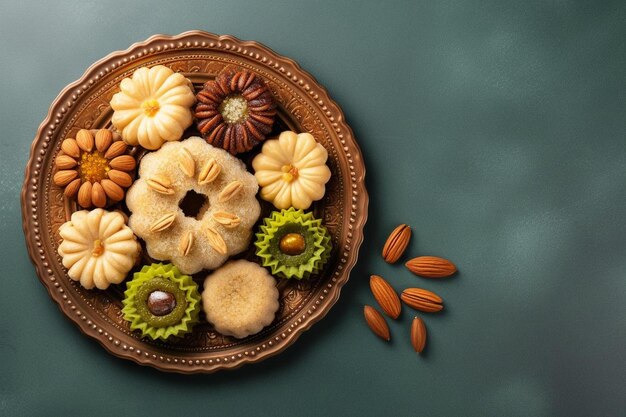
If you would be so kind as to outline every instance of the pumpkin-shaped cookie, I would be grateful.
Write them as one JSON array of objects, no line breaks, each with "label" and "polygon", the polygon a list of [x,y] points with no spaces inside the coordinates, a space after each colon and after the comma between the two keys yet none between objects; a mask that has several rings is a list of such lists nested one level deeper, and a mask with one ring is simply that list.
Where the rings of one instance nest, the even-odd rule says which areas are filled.
[{"label": "pumpkin-shaped cookie", "polygon": [[164,142],[180,140],[185,129],[192,124],[192,113],[190,109],[195,102],[195,98],[191,82],[182,75],[162,65],[149,68],[143,67],[136,70],[131,77],[123,79],[120,85],[121,91],[114,95],[110,103],[114,111],[112,118],[112,123],[121,133],[123,140],[127,143],[134,146],[139,145],[147,149],[154,150],[159,148]]},{"label": "pumpkin-shaped cookie", "polygon": [[135,263],[140,251],[140,247],[131,229],[125,225],[125,220],[122,214],[118,212],[109,212],[99,208],[91,211],[83,210],[72,213],[71,220],[62,225],[59,230],[62,241],[58,249],[63,264],[68,270],[68,276],[75,281],[79,281],[82,286],[88,289],[94,288],[105,289],[111,284],[118,284],[123,281]]},{"label": "pumpkin-shaped cookie", "polygon": [[254,158],[253,163],[256,178],[261,188],[260,194],[263,199],[272,203],[276,208],[283,209],[291,207],[298,209],[308,209],[313,201],[319,200],[325,195],[325,185],[330,178],[331,174],[326,162],[328,157],[327,151],[321,144],[317,143],[312,135],[308,133],[297,134],[291,130],[280,133],[279,138],[265,141],[261,153]]}]

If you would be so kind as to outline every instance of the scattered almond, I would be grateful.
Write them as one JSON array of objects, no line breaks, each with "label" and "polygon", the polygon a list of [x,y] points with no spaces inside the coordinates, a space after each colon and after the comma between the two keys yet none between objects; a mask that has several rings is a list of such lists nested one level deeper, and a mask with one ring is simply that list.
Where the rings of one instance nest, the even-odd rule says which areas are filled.
[{"label": "scattered almond", "polygon": [[371,275],[370,280],[370,288],[374,297],[385,313],[393,319],[397,319],[399,317],[401,310],[401,305],[400,300],[396,292],[388,282],[378,275]]},{"label": "scattered almond", "polygon": [[65,186],[71,182],[78,177],[78,172],[75,170],[61,170],[54,173],[53,180],[54,184],[61,187]]},{"label": "scattered almond", "polygon": [[152,232],[159,232],[167,229],[172,225],[176,218],[176,212],[172,212],[166,214],[162,216],[158,219],[150,226],[149,230]]},{"label": "scattered almond", "polygon": [[401,295],[401,300],[410,307],[425,312],[437,312],[443,310],[443,300],[436,294],[430,291],[418,288],[406,288]]},{"label": "scattered almond", "polygon": [[443,258],[431,256],[421,256],[409,260],[405,265],[411,272],[422,277],[433,278],[447,277],[453,274],[457,271],[456,266],[448,260]]},{"label": "scattered almond", "polygon": [[382,251],[382,258],[388,263],[393,264],[402,256],[406,249],[410,240],[412,233],[410,227],[405,224],[401,224],[395,228],[389,236]]},{"label": "scattered almond", "polygon": [[427,337],[427,333],[425,325],[422,319],[418,317],[414,317],[411,327],[411,331],[410,336],[411,343],[414,349],[417,353],[421,353],[424,349],[426,342]]},{"label": "scattered almond", "polygon": [[82,129],[78,131],[76,137],[76,141],[80,149],[86,152],[90,152],[93,148],[94,144],[94,140],[93,136],[89,130]]},{"label": "scattered almond", "polygon": [[372,331],[378,336],[387,341],[391,340],[389,328],[384,318],[377,310],[370,306],[366,305],[364,307],[364,315],[366,322]]}]

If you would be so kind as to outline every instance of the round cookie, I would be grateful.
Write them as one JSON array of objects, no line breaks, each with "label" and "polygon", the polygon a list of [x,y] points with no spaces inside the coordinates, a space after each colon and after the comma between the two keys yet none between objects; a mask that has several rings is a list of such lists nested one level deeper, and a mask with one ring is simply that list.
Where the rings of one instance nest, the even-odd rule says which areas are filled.
[{"label": "round cookie", "polygon": [[204,289],[202,293],[202,303],[208,321],[213,324],[216,330],[222,334],[242,338],[257,333],[272,322],[279,307],[278,299],[279,295],[274,278],[268,273],[266,269],[254,263],[244,260],[238,260],[229,262],[208,276],[204,282]]},{"label": "round cookie", "polygon": [[[129,226],[137,236],[145,241],[148,254],[154,259],[169,260],[185,274],[192,274],[204,269],[215,269],[222,265],[229,257],[245,250],[248,246],[252,233],[252,228],[260,215],[260,206],[255,197],[258,187],[255,177],[247,171],[243,162],[221,149],[213,147],[201,138],[193,137],[183,141],[165,143],[158,151],[147,154],[142,158],[139,168],[139,178],[127,192],[126,203],[132,214],[129,219]],[[196,193],[195,198],[205,198],[205,202],[193,216],[185,214],[180,206],[190,191]]]}]

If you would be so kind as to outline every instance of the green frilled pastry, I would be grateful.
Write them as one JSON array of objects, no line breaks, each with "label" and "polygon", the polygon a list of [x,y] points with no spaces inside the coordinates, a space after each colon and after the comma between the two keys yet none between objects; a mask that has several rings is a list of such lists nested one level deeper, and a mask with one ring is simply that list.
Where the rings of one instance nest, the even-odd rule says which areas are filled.
[{"label": "green frilled pastry", "polygon": [[261,264],[271,269],[272,275],[284,278],[305,279],[320,272],[328,260],[332,246],[329,233],[320,220],[313,217],[312,213],[305,213],[301,210],[291,208],[272,212],[271,216],[264,219],[263,223],[260,227],[260,232],[256,234],[256,253],[261,259]]},{"label": "green frilled pastry", "polygon": [[149,266],[144,266],[140,272],[135,273],[133,279],[127,283],[127,288],[123,302],[124,306],[122,310],[125,320],[129,321],[132,330],[140,330],[143,336],[148,336],[154,340],[158,339],[165,340],[171,336],[181,336],[190,332],[192,328],[198,321],[201,300],[197,286],[190,276],[181,274],[179,270],[171,264],[156,263]]}]

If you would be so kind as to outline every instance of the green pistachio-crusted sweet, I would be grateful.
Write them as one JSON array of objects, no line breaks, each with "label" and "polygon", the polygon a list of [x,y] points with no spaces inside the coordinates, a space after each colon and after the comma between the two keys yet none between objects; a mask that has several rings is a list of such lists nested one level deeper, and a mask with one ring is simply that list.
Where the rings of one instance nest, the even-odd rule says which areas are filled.
[{"label": "green pistachio-crusted sweet", "polygon": [[[131,330],[140,330],[143,337],[147,336],[153,339],[167,340],[171,336],[181,336],[190,332],[192,328],[197,322],[200,309],[200,296],[197,286],[190,276],[181,274],[179,270],[171,264],[156,263],[149,266],[144,266],[140,272],[135,273],[133,279],[127,283],[127,288],[123,302],[124,306],[122,310],[125,320],[129,321]],[[167,314],[157,315],[152,313],[148,301],[149,295],[156,291],[172,295],[175,301],[174,306]]]},{"label": "green pistachio-crusted sweet", "polygon": [[[291,208],[272,212],[271,216],[264,219],[263,223],[260,227],[260,232],[256,234],[256,253],[261,259],[261,265],[270,268],[273,275],[283,278],[305,279],[320,272],[329,258],[332,246],[329,233],[322,224],[321,219],[315,219],[312,213],[306,213],[301,210]],[[304,249],[298,248],[294,251],[286,251],[280,240],[287,235],[292,236],[301,235],[304,240]]]}]

